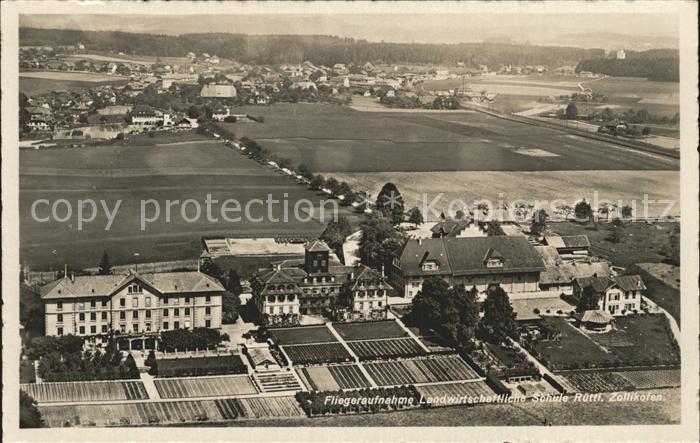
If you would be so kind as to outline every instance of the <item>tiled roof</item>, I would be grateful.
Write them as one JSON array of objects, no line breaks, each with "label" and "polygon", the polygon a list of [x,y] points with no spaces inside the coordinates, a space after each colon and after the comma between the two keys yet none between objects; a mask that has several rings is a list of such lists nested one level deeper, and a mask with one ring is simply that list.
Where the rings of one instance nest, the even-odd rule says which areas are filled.
[{"label": "tiled roof", "polygon": [[548,245],[553,246],[557,248],[590,248],[590,241],[586,235],[574,235],[570,236],[552,236],[546,237],[546,241]]},{"label": "tiled roof", "polygon": [[84,297],[109,296],[132,281],[139,281],[152,288],[160,294],[166,294],[196,292],[216,292],[225,290],[217,280],[207,274],[193,271],[186,272],[176,272],[141,274],[134,273],[117,275],[76,276],[72,278],[63,278],[50,283],[40,289],[41,299],[54,299]]},{"label": "tiled roof", "polygon": [[625,275],[627,276],[602,277],[580,278],[576,280],[583,289],[588,286],[592,286],[596,292],[601,293],[605,291],[612,286],[616,285],[625,291],[646,290],[646,286],[644,285],[643,281],[639,275]]},{"label": "tiled roof", "polygon": [[[427,239],[420,241],[411,239],[406,242],[397,254],[400,258],[402,271],[406,275],[426,275],[437,274],[472,275],[511,272],[539,272],[545,269],[542,259],[525,237],[519,236],[496,236],[492,237],[446,237],[434,239]],[[438,271],[423,271],[420,264],[431,259],[438,261],[441,265]],[[494,254],[503,261],[503,266],[496,268],[487,268],[486,257]]]}]

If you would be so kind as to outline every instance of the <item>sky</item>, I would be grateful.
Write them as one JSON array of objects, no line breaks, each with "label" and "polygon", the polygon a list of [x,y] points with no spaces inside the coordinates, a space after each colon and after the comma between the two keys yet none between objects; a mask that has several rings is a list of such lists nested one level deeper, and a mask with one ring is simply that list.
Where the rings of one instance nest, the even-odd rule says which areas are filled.
[{"label": "sky", "polygon": [[25,15],[21,17],[21,26],[91,30],[113,30],[177,35],[184,33],[213,32],[226,32],[248,34],[306,34],[331,35],[372,41],[432,43],[480,42],[484,40],[510,38],[513,42],[564,46],[597,47],[608,44],[615,45],[615,40],[654,47],[678,47],[678,16],[668,14],[467,14],[305,14],[211,15],[207,16],[101,15]]}]

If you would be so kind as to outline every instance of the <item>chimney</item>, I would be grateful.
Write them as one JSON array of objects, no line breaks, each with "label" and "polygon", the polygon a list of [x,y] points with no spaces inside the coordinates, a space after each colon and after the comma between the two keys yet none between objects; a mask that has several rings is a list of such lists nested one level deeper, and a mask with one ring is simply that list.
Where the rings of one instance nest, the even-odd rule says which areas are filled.
[{"label": "chimney", "polygon": [[381,266],[381,276],[384,277],[385,273],[385,267],[383,263]]},{"label": "chimney", "polygon": [[64,264],[64,279],[67,278],[68,278],[67,268],[67,264]]},{"label": "chimney", "polygon": [[71,282],[74,282],[74,273],[72,270],[71,273],[70,278]]},{"label": "chimney", "polygon": [[421,246],[422,244],[422,238],[419,237],[418,240],[418,245]]}]

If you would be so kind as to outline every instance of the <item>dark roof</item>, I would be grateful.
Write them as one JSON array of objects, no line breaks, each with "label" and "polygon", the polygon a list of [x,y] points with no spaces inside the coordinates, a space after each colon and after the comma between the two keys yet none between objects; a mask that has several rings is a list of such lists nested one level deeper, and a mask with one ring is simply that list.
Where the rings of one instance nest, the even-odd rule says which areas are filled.
[{"label": "dark roof", "polygon": [[[398,255],[401,261],[401,269],[405,275],[426,275],[437,274],[474,275],[509,272],[539,272],[544,270],[544,264],[540,256],[526,238],[521,236],[496,236],[492,237],[446,237],[434,239],[416,240],[408,240],[399,251]],[[439,271],[423,271],[420,264],[431,259],[438,261],[440,266]],[[503,267],[493,268],[487,267],[488,258],[499,258],[503,263]]]},{"label": "dark roof", "polygon": [[590,248],[591,244],[587,236],[585,235],[573,235],[569,236],[552,236],[546,237],[547,244],[553,246],[557,248]]},{"label": "dark roof", "polygon": [[118,291],[131,281],[138,281],[143,283],[161,294],[196,292],[213,292],[226,290],[217,280],[206,274],[195,271],[176,272],[141,274],[132,272],[128,274],[109,275],[76,276],[72,278],[62,278],[43,286],[40,291],[41,299],[59,299],[64,298],[109,296]]},{"label": "dark roof", "polygon": [[604,292],[609,288],[616,285],[625,291],[646,290],[646,286],[644,285],[643,281],[639,275],[625,275],[627,276],[599,277],[580,278],[576,279],[581,288],[592,286],[596,293],[600,293]]},{"label": "dark roof", "polygon": [[469,223],[467,221],[447,219],[448,220],[443,220],[435,224],[431,229],[432,232],[437,235],[456,235],[467,227],[468,227]]}]

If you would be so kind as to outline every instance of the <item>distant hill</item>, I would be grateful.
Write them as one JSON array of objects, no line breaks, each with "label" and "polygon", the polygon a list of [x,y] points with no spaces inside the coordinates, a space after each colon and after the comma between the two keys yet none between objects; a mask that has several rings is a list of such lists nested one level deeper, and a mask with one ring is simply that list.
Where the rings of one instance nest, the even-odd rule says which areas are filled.
[{"label": "distant hill", "polygon": [[252,35],[221,33],[184,34],[179,36],[105,31],[87,31],[20,27],[19,33],[20,46],[55,45],[76,45],[81,42],[88,50],[111,51],[154,56],[183,56],[188,52],[216,54],[220,57],[233,59],[246,63],[266,64],[299,63],[308,60],[315,64],[332,65],[336,63],[405,63],[450,64],[462,62],[470,66],[483,64],[493,68],[502,65],[541,65],[553,67],[575,64],[582,60],[604,57],[604,50],[501,43],[421,44],[415,43],[387,43],[326,36],[294,35]]},{"label": "distant hill", "polygon": [[656,49],[652,50],[639,52],[633,51],[626,51],[626,57],[623,61],[615,58],[596,58],[583,60],[576,66],[576,72],[589,71],[614,76],[637,77],[647,78],[650,80],[679,82],[679,77],[680,61],[678,51],[669,49]]},{"label": "distant hill", "polygon": [[611,32],[589,32],[585,33],[571,33],[559,35],[556,40],[558,44],[576,47],[590,47],[601,48],[607,51],[620,49],[641,51],[653,48],[666,48],[677,49],[679,43],[677,38],[668,36],[661,36],[649,35],[645,36],[633,35]]}]

